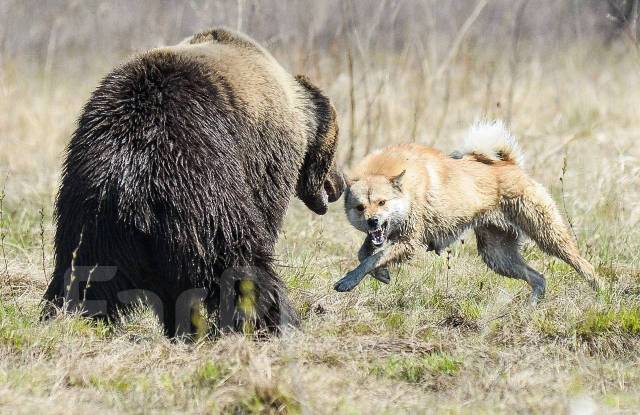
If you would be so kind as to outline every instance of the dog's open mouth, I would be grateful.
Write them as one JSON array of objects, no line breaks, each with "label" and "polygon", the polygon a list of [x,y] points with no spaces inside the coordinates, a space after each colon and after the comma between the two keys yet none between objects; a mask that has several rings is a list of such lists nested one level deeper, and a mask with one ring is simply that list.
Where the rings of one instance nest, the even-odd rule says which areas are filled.
[{"label": "dog's open mouth", "polygon": [[386,231],[388,226],[387,222],[386,222],[374,229],[369,229],[368,233],[374,246],[379,246],[383,245],[386,239]]}]

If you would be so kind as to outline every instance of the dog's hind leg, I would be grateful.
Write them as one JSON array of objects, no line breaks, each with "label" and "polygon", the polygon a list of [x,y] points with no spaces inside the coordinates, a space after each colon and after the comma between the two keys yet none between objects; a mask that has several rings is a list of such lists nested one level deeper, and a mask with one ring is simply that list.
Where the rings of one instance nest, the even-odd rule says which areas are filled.
[{"label": "dog's hind leg", "polygon": [[557,257],[570,265],[596,290],[604,288],[604,283],[591,264],[581,256],[569,232],[555,203],[541,185],[536,183],[527,188],[523,196],[511,200],[504,203],[504,211],[508,218],[528,235],[546,253]]},{"label": "dog's hind leg", "polygon": [[532,288],[530,299],[531,304],[535,304],[538,300],[544,296],[546,284],[544,276],[526,264],[520,253],[520,248],[519,237],[514,231],[504,230],[494,226],[479,226],[475,230],[477,241],[477,247],[480,255],[487,266],[499,274],[508,277],[525,280]]}]

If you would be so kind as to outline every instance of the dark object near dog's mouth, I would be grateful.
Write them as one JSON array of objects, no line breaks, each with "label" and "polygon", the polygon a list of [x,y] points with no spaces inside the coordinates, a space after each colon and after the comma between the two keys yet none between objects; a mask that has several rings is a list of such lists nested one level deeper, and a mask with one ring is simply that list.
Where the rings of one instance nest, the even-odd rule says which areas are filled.
[{"label": "dark object near dog's mouth", "polygon": [[330,171],[319,192],[310,196],[303,195],[300,197],[307,207],[315,213],[320,215],[324,215],[327,212],[329,203],[332,203],[338,200],[343,193],[346,186],[346,182],[341,172],[335,171]]},{"label": "dark object near dog's mouth", "polygon": [[371,239],[373,245],[378,247],[384,244],[386,240],[386,232],[388,225],[387,221],[380,226],[374,229],[369,229],[368,234]]}]

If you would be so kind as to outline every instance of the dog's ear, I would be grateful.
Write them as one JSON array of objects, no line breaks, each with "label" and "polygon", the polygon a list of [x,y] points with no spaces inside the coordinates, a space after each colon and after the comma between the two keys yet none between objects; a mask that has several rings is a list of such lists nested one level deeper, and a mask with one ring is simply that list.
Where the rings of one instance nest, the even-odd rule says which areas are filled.
[{"label": "dog's ear", "polygon": [[342,173],[336,168],[335,160],[338,138],[338,129],[336,111],[328,98],[304,76],[296,76],[296,80],[306,91],[310,103],[311,123],[315,128],[307,142],[307,148],[302,167],[299,174],[297,185],[297,195],[314,213],[323,214],[327,211],[328,203],[338,200],[344,191],[345,183]]},{"label": "dog's ear", "polygon": [[390,178],[389,180],[393,187],[397,189],[397,190],[401,190],[402,188],[402,183],[406,172],[405,168],[400,174]]},{"label": "dog's ear", "polygon": [[359,180],[359,178],[352,174],[351,171],[347,170],[343,170],[343,176],[347,187],[351,187],[353,184]]}]

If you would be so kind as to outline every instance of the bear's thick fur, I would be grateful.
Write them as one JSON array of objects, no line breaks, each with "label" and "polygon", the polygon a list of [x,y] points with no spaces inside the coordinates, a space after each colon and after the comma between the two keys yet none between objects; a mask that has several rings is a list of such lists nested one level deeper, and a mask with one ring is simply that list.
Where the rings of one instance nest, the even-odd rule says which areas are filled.
[{"label": "bear's thick fur", "polygon": [[109,318],[142,300],[152,305],[161,319],[168,337],[193,332],[189,312],[196,302],[203,299],[210,311],[217,311],[221,328],[240,329],[248,318],[259,328],[272,330],[285,324],[296,324],[297,318],[287,299],[285,289],[272,267],[274,247],[290,197],[296,194],[314,213],[325,214],[328,203],[339,199],[345,185],[341,175],[336,169],[334,157],[337,143],[336,114],[329,100],[304,77],[292,77],[261,47],[246,36],[224,29],[216,29],[197,34],[175,46],[152,50],[125,63],[105,77],[86,104],[67,149],[56,207],[55,266],[52,280],[45,294],[45,316],[51,316],[61,308],[79,310],[86,315]]}]

